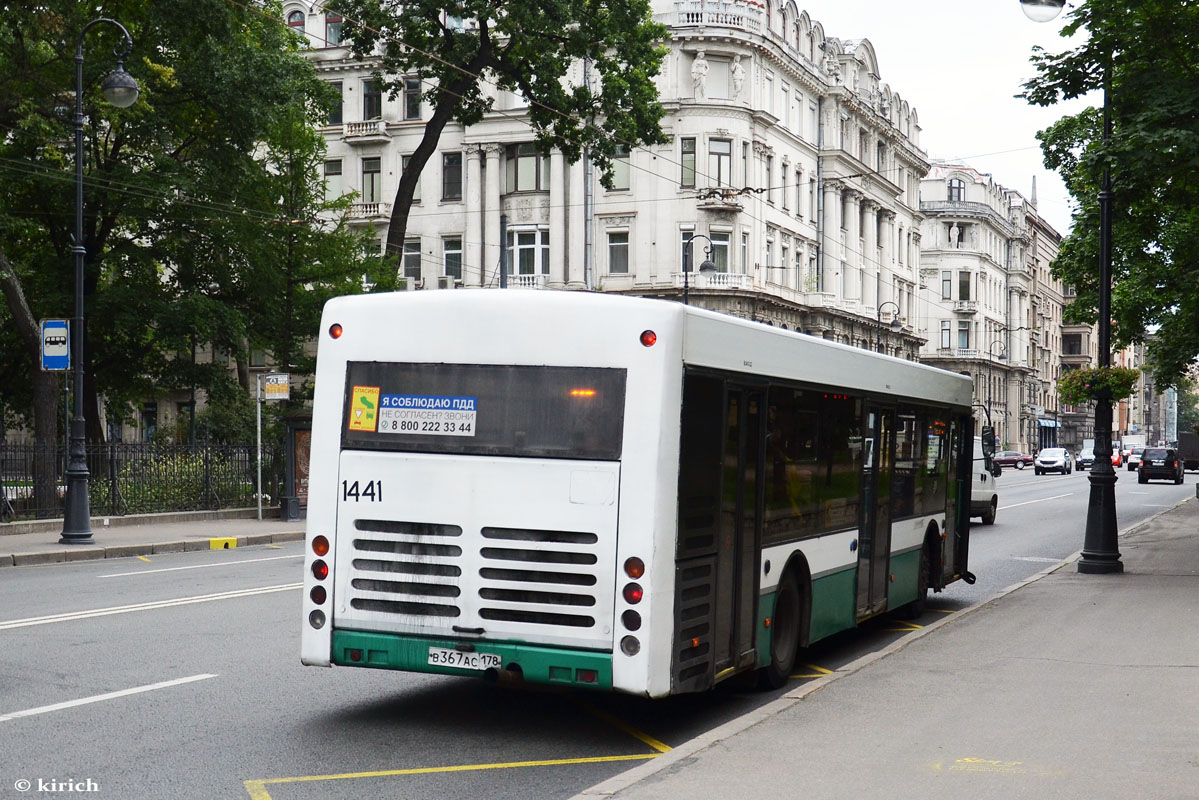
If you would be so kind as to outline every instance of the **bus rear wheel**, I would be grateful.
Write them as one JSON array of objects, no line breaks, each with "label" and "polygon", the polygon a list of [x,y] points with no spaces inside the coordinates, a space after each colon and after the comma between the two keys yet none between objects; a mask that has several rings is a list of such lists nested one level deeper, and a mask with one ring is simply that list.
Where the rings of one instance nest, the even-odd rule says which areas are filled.
[{"label": "bus rear wheel", "polygon": [[802,601],[798,584],[793,572],[788,571],[781,581],[776,592],[771,627],[769,663],[758,670],[758,687],[765,690],[777,689],[786,684],[794,665],[799,643]]},{"label": "bus rear wheel", "polygon": [[931,579],[931,566],[930,545],[927,541],[922,549],[917,584],[917,595],[915,600],[903,607],[902,616],[907,619],[912,620],[920,618],[925,610]]}]

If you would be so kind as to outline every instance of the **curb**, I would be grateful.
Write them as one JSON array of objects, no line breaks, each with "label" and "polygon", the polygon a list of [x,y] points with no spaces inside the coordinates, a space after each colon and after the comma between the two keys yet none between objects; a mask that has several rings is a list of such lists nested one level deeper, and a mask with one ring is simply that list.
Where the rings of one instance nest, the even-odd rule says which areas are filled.
[{"label": "curb", "polygon": [[[1080,550],[1065,559],[999,591],[990,597],[902,637],[881,650],[861,656],[830,674],[800,685],[777,699],[689,740],[665,753],[578,793],[568,800],[593,800],[612,796],[656,774],[688,760],[767,719],[787,710],[836,681],[860,671],[940,629],[980,610],[1026,586],[1054,573],[1075,562],[1082,556]],[[1188,497],[1119,532],[1119,538],[1134,533],[1164,514],[1174,511],[1192,499]]]},{"label": "curb", "polygon": [[[111,558],[121,558],[168,553],[187,552],[214,549],[232,549],[213,546],[211,538],[196,539],[104,547],[80,547],[76,545],[64,545],[64,549],[33,553],[0,555],[0,568],[14,566],[28,566]],[[304,540],[305,532],[301,530],[267,534],[251,534],[237,537],[235,547],[245,547]]]},{"label": "curb", "polygon": [[[137,514],[121,516],[109,515],[95,515],[90,518],[92,529],[152,524],[219,520],[228,519],[256,519],[258,511],[256,507],[231,509]],[[61,530],[64,522],[63,517],[54,519],[32,520],[0,524],[0,542],[5,535],[17,535]],[[280,507],[264,507],[264,519],[280,519]]]}]

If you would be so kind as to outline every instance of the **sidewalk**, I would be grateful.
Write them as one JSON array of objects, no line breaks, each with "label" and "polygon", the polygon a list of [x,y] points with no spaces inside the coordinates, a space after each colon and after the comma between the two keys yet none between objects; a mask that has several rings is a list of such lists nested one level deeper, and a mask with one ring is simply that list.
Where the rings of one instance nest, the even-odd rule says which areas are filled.
[{"label": "sidewalk", "polygon": [[1073,557],[983,603],[938,621],[880,653],[866,656],[825,678],[806,683],[768,705],[579,794],[574,800],[727,800],[731,798],[971,798],[975,800],[1098,798],[1199,798],[1199,501],[1192,498],[1126,532],[1119,540],[1124,574],[1079,575]]},{"label": "sidewalk", "polygon": [[304,520],[290,522],[278,520],[278,509],[271,509],[276,518],[257,519],[255,514],[236,519],[225,513],[163,514],[110,518],[108,527],[104,525],[104,518],[94,518],[92,524],[93,544],[59,544],[62,531],[62,520],[20,524],[22,533],[5,533],[5,526],[0,526],[0,568],[81,560],[148,555],[159,553],[228,548],[302,540],[306,524]]}]

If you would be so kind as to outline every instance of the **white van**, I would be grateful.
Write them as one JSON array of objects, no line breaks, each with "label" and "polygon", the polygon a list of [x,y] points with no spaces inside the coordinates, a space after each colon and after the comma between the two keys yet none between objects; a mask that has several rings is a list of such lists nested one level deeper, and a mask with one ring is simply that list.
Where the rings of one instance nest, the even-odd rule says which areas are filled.
[{"label": "white van", "polygon": [[998,495],[990,459],[984,455],[981,437],[975,436],[973,444],[973,473],[971,491],[971,517],[981,517],[983,525],[990,525],[995,522],[998,500]]}]

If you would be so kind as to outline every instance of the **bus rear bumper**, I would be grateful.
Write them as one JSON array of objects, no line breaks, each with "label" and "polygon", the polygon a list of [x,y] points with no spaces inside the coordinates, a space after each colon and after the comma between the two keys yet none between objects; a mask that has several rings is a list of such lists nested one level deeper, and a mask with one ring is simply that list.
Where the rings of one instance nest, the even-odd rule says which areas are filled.
[{"label": "bus rear bumper", "polygon": [[[612,690],[612,653],[537,646],[523,643],[474,641],[468,642],[384,633],[334,629],[332,637],[331,661],[334,665],[399,670],[425,673],[510,679],[516,674],[527,682]],[[430,650],[464,650],[471,652],[493,654],[499,657],[499,669],[475,669],[430,663]]]}]

